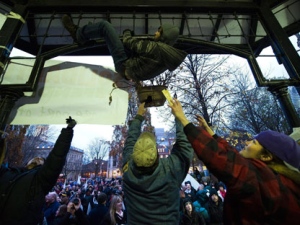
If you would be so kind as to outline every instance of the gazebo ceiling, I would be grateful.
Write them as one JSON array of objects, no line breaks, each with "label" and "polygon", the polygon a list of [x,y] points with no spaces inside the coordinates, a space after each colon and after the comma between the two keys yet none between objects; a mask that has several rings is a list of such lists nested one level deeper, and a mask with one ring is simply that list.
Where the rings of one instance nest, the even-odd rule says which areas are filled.
[{"label": "gazebo ceiling", "polygon": [[[35,56],[34,64],[27,82],[23,84],[2,84],[0,88],[1,94],[11,100],[13,106],[15,100],[23,96],[23,92],[35,92],[45,61],[61,55],[109,55],[105,42],[101,39],[90,45],[77,46],[61,23],[62,14],[70,14],[77,25],[82,26],[88,23],[95,23],[101,19],[105,19],[111,22],[121,37],[124,29],[132,29],[138,38],[152,37],[159,26],[164,23],[172,23],[180,28],[180,37],[174,46],[191,54],[234,54],[242,57],[247,60],[254,77],[258,86],[267,86],[272,93],[279,99],[291,127],[299,127],[299,117],[287,96],[287,86],[295,86],[300,94],[300,72],[299,55],[287,37],[300,32],[300,0],[114,0],[110,1],[86,0],[1,0],[0,5],[0,59],[0,75],[9,63],[9,51],[14,47],[18,48]],[[264,78],[256,59],[264,48],[271,46],[279,64],[283,64],[289,75],[289,79],[272,80]],[[0,113],[5,116],[9,110],[0,108]],[[1,127],[5,127],[6,120],[2,120]],[[25,22],[23,25],[20,20]]]},{"label": "gazebo ceiling", "polygon": [[[82,26],[88,23],[93,23],[103,19],[109,20],[114,26],[121,36],[124,29],[128,28],[134,30],[136,36],[152,36],[160,25],[164,23],[172,23],[176,25],[180,28],[180,36],[182,40],[178,42],[177,47],[184,49],[190,53],[210,53],[221,54],[225,52],[217,48],[200,46],[191,43],[187,44],[188,40],[200,41],[200,42],[227,46],[254,52],[257,56],[263,48],[270,45],[267,31],[264,28],[260,15],[266,10],[266,6],[271,8],[273,13],[288,36],[300,32],[300,0],[293,0],[285,1],[275,0],[271,1],[245,0],[224,0],[196,1],[170,0],[142,1],[134,0],[128,1],[120,0],[116,0],[108,2],[92,0],[81,1],[81,0],[64,1],[58,0],[29,0],[27,6],[29,12],[22,30],[15,46],[18,48],[34,55],[41,54],[48,51],[52,51],[63,46],[74,43],[69,34],[63,27],[61,21],[61,16],[66,13],[71,14],[76,24]],[[67,53],[70,55],[108,55],[107,48],[93,48]],[[13,3],[8,0],[2,0],[0,4],[0,12],[7,15],[13,8]],[[17,0],[14,2],[23,2]]]}]

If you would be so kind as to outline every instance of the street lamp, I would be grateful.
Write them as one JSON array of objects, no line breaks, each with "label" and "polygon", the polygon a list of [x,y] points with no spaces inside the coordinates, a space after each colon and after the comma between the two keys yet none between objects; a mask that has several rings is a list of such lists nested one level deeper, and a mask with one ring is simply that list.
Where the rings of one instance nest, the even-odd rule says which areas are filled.
[{"label": "street lamp", "polygon": [[104,162],[102,162],[101,165],[101,178],[103,178],[103,168]]},{"label": "street lamp", "polygon": [[95,165],[95,178],[96,178],[98,173],[99,167],[98,160],[95,158],[93,161],[93,162]]}]

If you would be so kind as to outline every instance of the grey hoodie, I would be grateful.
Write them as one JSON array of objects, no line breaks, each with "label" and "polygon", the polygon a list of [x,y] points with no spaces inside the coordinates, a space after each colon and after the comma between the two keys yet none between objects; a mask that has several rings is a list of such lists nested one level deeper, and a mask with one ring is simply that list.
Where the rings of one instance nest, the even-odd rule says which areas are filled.
[{"label": "grey hoodie", "polygon": [[178,38],[179,36],[179,28],[171,24],[164,24],[161,26],[162,30],[162,34],[160,38],[160,41],[171,46],[173,46]]}]

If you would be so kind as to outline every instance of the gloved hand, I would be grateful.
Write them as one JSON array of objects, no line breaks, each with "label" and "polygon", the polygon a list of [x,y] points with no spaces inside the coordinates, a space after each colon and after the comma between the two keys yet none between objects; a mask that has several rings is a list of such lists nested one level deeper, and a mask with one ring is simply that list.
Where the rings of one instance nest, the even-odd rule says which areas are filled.
[{"label": "gloved hand", "polygon": [[74,119],[73,120],[71,116],[68,116],[70,117],[66,119],[66,123],[68,124],[67,128],[74,128],[77,123]]},{"label": "gloved hand", "polygon": [[129,31],[132,37],[133,36],[135,35],[134,31],[129,29],[125,29],[123,32],[123,36],[125,32]]}]

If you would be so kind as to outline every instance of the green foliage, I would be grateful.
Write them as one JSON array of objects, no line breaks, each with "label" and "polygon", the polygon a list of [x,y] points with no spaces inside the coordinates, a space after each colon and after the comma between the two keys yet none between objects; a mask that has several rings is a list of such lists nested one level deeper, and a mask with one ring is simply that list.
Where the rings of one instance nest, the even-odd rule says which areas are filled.
[{"label": "green foliage", "polygon": [[240,130],[231,130],[233,131],[228,131],[224,132],[224,136],[223,137],[229,144],[235,148],[235,149],[240,150],[245,146],[245,142],[252,139],[252,135],[246,131]]}]

